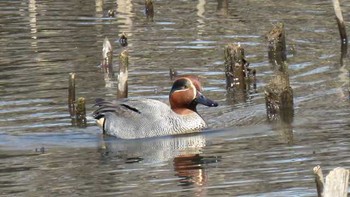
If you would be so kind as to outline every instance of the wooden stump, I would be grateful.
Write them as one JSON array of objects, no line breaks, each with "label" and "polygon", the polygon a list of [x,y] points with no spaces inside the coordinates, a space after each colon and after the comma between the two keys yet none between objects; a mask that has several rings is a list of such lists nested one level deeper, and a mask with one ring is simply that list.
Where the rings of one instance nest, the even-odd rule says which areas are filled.
[{"label": "wooden stump", "polygon": [[249,68],[249,63],[245,60],[244,49],[238,44],[228,44],[224,51],[224,58],[225,58],[224,62],[226,81],[226,88],[229,93],[227,95],[229,100],[241,102],[245,102],[246,100],[248,91],[251,89],[250,86],[252,82],[256,89],[256,77],[255,79],[256,71],[253,69]]},{"label": "wooden stump", "polygon": [[103,59],[102,60],[101,66],[105,73],[109,73],[112,74],[113,72],[113,62],[112,64],[113,58],[113,50],[111,45],[107,37],[106,36],[103,42],[102,55]]},{"label": "wooden stump", "polygon": [[126,47],[128,44],[127,40],[127,36],[126,36],[125,32],[123,32],[119,39],[119,42],[122,47]]},{"label": "wooden stump", "polygon": [[332,170],[326,177],[326,181],[324,181],[323,176],[323,174],[320,166],[313,167],[313,171],[315,175],[315,180],[317,189],[318,197],[347,197],[348,195],[349,172],[350,171],[343,168],[339,167],[338,167]]},{"label": "wooden stump", "polygon": [[178,75],[177,71],[173,68],[170,68],[169,71],[170,79],[173,80],[178,76]]},{"label": "wooden stump", "polygon": [[238,87],[241,89],[245,89],[246,85],[246,81],[250,75],[255,75],[255,70],[249,68],[249,63],[246,61],[244,53],[244,49],[238,44],[230,44],[225,48],[224,55],[225,61],[224,61],[226,80],[226,87],[227,89],[231,88]]},{"label": "wooden stump", "polygon": [[154,13],[153,0],[145,0],[145,12],[147,19],[153,21]]},{"label": "wooden stump", "polygon": [[265,88],[265,97],[267,113],[268,120],[272,121],[273,120],[282,118],[281,119],[285,122],[290,124],[293,120],[294,109],[293,106],[293,91],[291,87],[290,88],[289,76],[286,70],[286,65],[281,67],[285,68],[275,72],[275,75],[270,81]]},{"label": "wooden stump", "polygon": [[74,107],[75,103],[75,73],[70,73],[69,76],[68,93],[68,106],[71,118],[72,117],[74,117],[75,113],[75,105]]},{"label": "wooden stump", "polygon": [[285,62],[287,58],[286,55],[286,40],[285,35],[284,24],[282,23],[278,23],[273,27],[271,31],[266,34],[266,38],[268,42],[268,57],[271,63],[278,65],[280,65],[284,62]]},{"label": "wooden stump", "polygon": [[123,50],[125,51],[122,51],[119,57],[119,70],[118,81],[117,98],[127,98],[128,96],[128,71],[129,59],[127,50]]},{"label": "wooden stump", "polygon": [[77,126],[82,127],[86,127],[87,122],[86,121],[86,111],[85,102],[85,98],[81,97],[79,97],[76,104],[76,122]]},{"label": "wooden stump", "polygon": [[115,17],[116,15],[116,10],[112,9],[110,9],[110,11],[109,9],[107,13],[108,17]]}]

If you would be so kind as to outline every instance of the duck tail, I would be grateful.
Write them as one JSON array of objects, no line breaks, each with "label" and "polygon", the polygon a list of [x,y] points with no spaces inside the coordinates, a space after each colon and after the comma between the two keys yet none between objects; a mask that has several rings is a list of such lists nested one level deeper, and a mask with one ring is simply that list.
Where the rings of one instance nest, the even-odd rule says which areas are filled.
[{"label": "duck tail", "polygon": [[105,116],[105,114],[100,112],[100,110],[104,103],[105,103],[107,102],[103,99],[99,98],[95,100],[95,102],[94,107],[98,106],[99,108],[93,112],[92,116],[93,116],[95,120],[96,118],[96,122],[99,127],[102,128],[103,132],[104,135],[105,133],[105,119],[106,121]]}]

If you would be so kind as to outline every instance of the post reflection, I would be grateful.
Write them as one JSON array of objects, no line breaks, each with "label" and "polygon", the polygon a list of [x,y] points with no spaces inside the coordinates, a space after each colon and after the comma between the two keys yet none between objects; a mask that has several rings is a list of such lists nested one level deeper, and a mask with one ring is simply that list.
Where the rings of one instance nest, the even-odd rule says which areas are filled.
[{"label": "post reflection", "polygon": [[117,13],[118,13],[117,17],[118,23],[125,24],[123,25],[119,25],[120,30],[120,34],[122,32],[127,32],[128,37],[131,37],[132,35],[131,31],[133,26],[133,22],[132,17],[134,15],[133,12],[133,8],[132,1],[130,0],[117,0],[116,2],[118,6],[117,9]]},{"label": "post reflection", "polygon": [[198,25],[197,26],[198,31],[197,33],[198,35],[202,35],[204,31],[205,23],[203,19],[205,18],[204,16],[205,10],[206,0],[199,0],[197,6],[196,5],[197,11],[198,20],[197,18]]},{"label": "post reflection", "polygon": [[37,13],[36,0],[29,0],[28,6],[29,16],[29,22],[31,35],[32,41],[31,40],[31,45],[34,49],[36,53],[37,51],[37,17]]},{"label": "post reflection", "polygon": [[218,14],[220,14],[226,16],[228,15],[228,0],[218,0],[217,9]]}]

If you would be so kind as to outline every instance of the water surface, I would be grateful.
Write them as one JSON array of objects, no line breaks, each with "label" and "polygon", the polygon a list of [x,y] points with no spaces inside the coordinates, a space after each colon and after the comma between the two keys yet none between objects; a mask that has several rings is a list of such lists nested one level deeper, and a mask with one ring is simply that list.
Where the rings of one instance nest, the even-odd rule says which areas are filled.
[{"label": "water surface", "polygon": [[[154,1],[155,11],[153,21],[145,18],[143,1],[122,0],[112,1],[61,1],[45,0],[11,1],[0,1],[0,194],[6,196],[248,196],[315,196],[316,192],[312,169],[316,165],[320,164],[327,174],[329,170],[340,166],[349,168],[350,160],[349,147],[350,117],[348,56],[341,58],[340,41],[332,4],[328,1],[305,0],[293,1],[229,1],[227,6],[222,0],[174,1]],[[107,36],[112,43],[115,71],[118,67],[118,55],[123,49],[118,43],[118,38],[124,31],[127,36],[130,59],[129,74],[129,96],[133,98],[154,98],[166,102],[171,84],[169,69],[174,68],[181,74],[201,75],[206,96],[219,102],[219,107],[210,109],[200,105],[198,110],[211,128],[200,134],[166,137],[138,140],[122,140],[102,136],[92,117],[88,116],[87,128],[79,128],[73,125],[67,106],[68,73],[76,72],[77,96],[86,97],[88,114],[94,110],[93,105],[95,98],[115,99],[116,93],[115,80],[106,78],[100,68],[103,39]],[[273,67],[267,56],[267,43],[264,36],[277,22],[283,22],[286,28],[290,82],[294,92],[294,116],[293,123],[267,122],[264,95],[264,88],[273,75]],[[257,70],[257,88],[242,96],[227,94],[223,63],[223,49],[229,43],[240,43],[252,68]],[[350,21],[350,3],[341,1],[345,21]],[[108,9],[116,9],[116,16],[111,18],[107,16]]]}]

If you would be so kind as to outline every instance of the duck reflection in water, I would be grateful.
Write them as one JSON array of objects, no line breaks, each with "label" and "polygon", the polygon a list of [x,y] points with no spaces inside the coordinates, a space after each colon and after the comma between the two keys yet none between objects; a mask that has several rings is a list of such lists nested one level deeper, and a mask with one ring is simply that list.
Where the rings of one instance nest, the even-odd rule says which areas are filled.
[{"label": "duck reflection in water", "polygon": [[180,177],[179,186],[185,187],[194,185],[195,186],[204,186],[208,178],[204,168],[207,164],[220,162],[220,158],[213,156],[201,156],[202,149],[206,144],[206,137],[202,134],[191,134],[187,135],[171,136],[131,140],[115,139],[117,138],[103,136],[103,140],[101,142],[101,153],[103,161],[111,161],[117,158],[125,164],[138,163],[143,164],[162,165],[162,163],[172,160],[176,177]]}]

